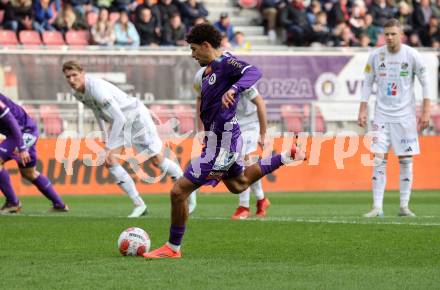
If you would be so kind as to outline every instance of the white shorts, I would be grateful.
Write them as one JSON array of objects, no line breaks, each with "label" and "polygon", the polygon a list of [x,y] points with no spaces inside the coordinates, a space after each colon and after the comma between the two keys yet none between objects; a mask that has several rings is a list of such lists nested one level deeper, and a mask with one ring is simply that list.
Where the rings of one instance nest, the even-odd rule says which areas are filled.
[{"label": "white shorts", "polygon": [[257,150],[259,137],[259,128],[258,128],[252,127],[254,128],[241,128],[242,131],[241,134],[243,141],[242,153],[243,155],[247,155]]},{"label": "white shorts", "polygon": [[400,122],[402,123],[389,123],[373,122],[371,136],[373,137],[372,142],[371,149],[373,153],[388,153],[391,146],[396,156],[416,155],[420,153],[419,143],[418,140],[417,123],[415,119],[411,119]]},{"label": "white shorts", "polygon": [[162,149],[163,143],[159,136],[155,125],[147,108],[141,106],[137,115],[133,120],[129,120],[124,127],[124,131],[122,132],[112,144],[117,144],[119,148],[120,146],[129,147],[135,147],[138,153],[142,152],[148,156],[154,156],[160,153]]}]

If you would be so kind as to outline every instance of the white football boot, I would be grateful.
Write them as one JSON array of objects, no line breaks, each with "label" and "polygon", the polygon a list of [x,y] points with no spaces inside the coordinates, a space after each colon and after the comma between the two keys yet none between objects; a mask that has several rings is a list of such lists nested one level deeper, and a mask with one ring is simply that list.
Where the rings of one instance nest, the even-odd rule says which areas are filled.
[{"label": "white football boot", "polygon": [[363,215],[363,217],[368,218],[380,217],[384,217],[384,214],[382,209],[380,208],[373,208],[371,211]]},{"label": "white football boot", "polygon": [[400,209],[399,216],[404,217],[416,217],[416,215],[407,207],[401,207]]},{"label": "white football boot", "polygon": [[196,199],[196,191],[193,191],[188,198],[188,204],[189,214],[191,214],[195,209],[197,204]]},{"label": "white football boot", "polygon": [[147,206],[144,204],[135,207],[132,212],[128,217],[129,218],[137,218],[147,214]]}]

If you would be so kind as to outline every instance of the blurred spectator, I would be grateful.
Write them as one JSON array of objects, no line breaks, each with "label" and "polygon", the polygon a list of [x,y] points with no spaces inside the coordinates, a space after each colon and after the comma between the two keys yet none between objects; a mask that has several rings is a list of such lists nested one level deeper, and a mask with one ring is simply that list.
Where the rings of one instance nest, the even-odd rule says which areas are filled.
[{"label": "blurred spectator", "polygon": [[[203,17],[199,17],[195,19],[193,23],[193,26],[200,24],[207,23],[207,20]],[[189,30],[189,27],[187,27],[187,30]]]},{"label": "blurred spectator", "polygon": [[91,40],[92,44],[104,46],[112,46],[115,41],[115,36],[113,27],[108,18],[109,14],[108,10],[105,8],[101,8],[99,12],[98,19],[97,23],[91,28]]},{"label": "blurred spectator", "polygon": [[80,14],[81,14],[82,17],[85,17],[86,14],[90,12],[98,13],[99,11],[96,7],[92,5],[92,0],[69,0],[69,2],[66,2],[62,1],[66,4],[70,3],[74,10]]},{"label": "blurred spectator", "polygon": [[251,46],[249,42],[247,41],[246,41],[244,33],[240,31],[236,31],[234,35],[234,38],[231,44],[235,51],[236,50],[250,50]]},{"label": "blurred spectator", "polygon": [[137,4],[136,0],[112,0],[111,5],[109,9],[110,12],[123,12],[121,11],[129,12],[135,10]]},{"label": "blurred spectator", "polygon": [[323,11],[322,11],[317,14],[316,18],[316,22],[312,25],[312,31],[313,29],[311,40],[311,42],[320,43],[324,45],[328,45],[327,44],[330,39],[330,30],[327,24],[327,14]]},{"label": "blurred spectator", "polygon": [[140,19],[140,13],[143,8],[149,8],[151,12],[153,22],[156,28],[157,27],[161,30],[162,25],[160,12],[159,7],[154,0],[144,0],[144,2],[136,7],[135,12],[135,21],[141,20]]},{"label": "blurred spectator", "polygon": [[203,3],[196,0],[188,0],[182,3],[181,4],[181,10],[182,20],[188,28],[194,25],[194,21],[198,18],[202,17],[204,18],[208,16],[208,11],[205,7]]},{"label": "blurred spectator", "polygon": [[55,20],[56,15],[50,6],[50,0],[36,0],[33,2],[34,20],[34,29],[38,31],[40,33],[44,32],[46,30],[55,30],[55,28],[52,24]]},{"label": "blurred spectator", "polygon": [[396,20],[397,18],[400,22],[402,26],[403,31],[405,35],[409,35],[413,31],[412,22],[412,12],[411,8],[405,1],[401,1],[398,5],[398,10],[396,16]]},{"label": "blurred spectator", "polygon": [[412,47],[420,47],[421,45],[421,44],[418,34],[415,32],[413,32],[413,33],[409,35],[408,39],[408,43],[407,44]]},{"label": "blurred spectator", "polygon": [[371,46],[371,41],[368,35],[369,34],[363,33],[361,35],[360,33],[359,40],[359,46],[362,47],[366,48],[367,47]]},{"label": "blurred spectator", "polygon": [[431,17],[428,24],[425,28],[420,31],[419,35],[421,43],[423,46],[432,47],[434,41],[436,40],[440,40],[439,20],[434,16],[431,16]]},{"label": "blurred spectator", "polygon": [[83,30],[88,29],[88,26],[82,14],[81,15],[78,11],[74,11],[73,7],[69,4],[65,4],[63,8],[57,16],[54,24],[57,29],[63,33],[65,33],[69,30],[71,29],[76,30]]},{"label": "blurred spectator", "polygon": [[112,0],[95,0],[94,2],[97,8],[103,8],[110,9],[111,3],[112,5]]},{"label": "blurred spectator", "polygon": [[430,0],[420,0],[420,3],[415,5],[414,9],[413,18],[413,26],[414,30],[418,31],[424,28],[428,25],[430,19],[433,13],[433,11],[431,7]]},{"label": "blurred spectator", "polygon": [[319,12],[321,12],[321,5],[319,1],[317,0],[313,0],[310,4],[307,10],[307,14],[308,20],[311,25],[315,24],[316,20],[316,17]]},{"label": "blurred spectator", "polygon": [[12,30],[16,32],[23,30],[29,30],[33,29],[33,17],[32,0],[11,0],[7,3],[6,3],[3,22],[3,26],[5,29]]},{"label": "blurred spectator", "polygon": [[151,10],[147,7],[143,7],[140,11],[139,21],[138,19],[135,23],[135,26],[139,34],[140,40],[140,46],[158,46],[160,42],[160,30],[156,23],[154,22]]},{"label": "blurred spectator", "polygon": [[260,7],[261,13],[262,13],[265,24],[265,30],[271,42],[275,42],[276,40],[276,28],[278,15],[282,5],[285,5],[284,1],[280,0],[262,0]]},{"label": "blurred spectator", "polygon": [[334,4],[328,15],[328,22],[330,27],[334,27],[341,23],[348,23],[348,22],[350,18],[350,13],[349,9],[347,5],[347,0],[339,0],[338,2]]},{"label": "blurred spectator", "polygon": [[179,14],[180,16],[180,12],[178,8],[175,4],[172,3],[172,0],[160,0],[159,4],[158,2],[158,7],[160,12],[161,18],[161,23],[163,23],[163,25],[166,25],[173,14]]},{"label": "blurred spectator", "polygon": [[293,44],[297,46],[301,46],[305,45],[309,42],[312,31],[312,29],[308,21],[308,20],[304,5],[303,0],[293,0],[291,4],[286,6],[280,13],[280,21],[282,25],[286,30],[287,34],[287,44]]},{"label": "blurred spectator", "polygon": [[229,50],[233,47],[232,46],[227,36],[226,35],[222,35],[221,43],[220,44],[220,48],[224,50]]},{"label": "blurred spectator", "polygon": [[388,20],[394,16],[392,8],[388,7],[386,3],[386,0],[374,0],[374,2],[369,8],[369,12],[372,16],[373,20],[373,25],[381,32],[383,31],[383,27],[387,20]]},{"label": "blurred spectator", "polygon": [[371,14],[367,13],[364,18],[364,25],[360,31],[361,35],[362,33],[366,33],[369,37],[370,41],[370,45],[374,47],[376,44],[378,39],[379,29],[373,25],[373,18]]},{"label": "blurred spectator", "polygon": [[115,44],[118,45],[125,46],[138,47],[140,43],[139,35],[133,23],[129,21],[128,13],[126,11],[122,11],[119,18],[114,27],[115,35]]},{"label": "blurred spectator", "polygon": [[225,12],[224,12],[220,14],[220,18],[218,21],[213,24],[215,28],[225,35],[227,36],[229,41],[232,41],[234,37],[234,28],[230,21],[229,15]]},{"label": "blurred spectator", "polygon": [[349,26],[345,25],[342,27],[341,28],[341,32],[339,36],[337,38],[335,44],[336,42],[336,46],[341,47],[348,47],[357,46],[358,44]]},{"label": "blurred spectator", "polygon": [[430,6],[432,7],[432,9],[433,13],[437,19],[440,19],[440,0],[436,0],[436,1],[435,5]]},{"label": "blurred spectator", "polygon": [[356,35],[360,35],[361,32],[363,27],[364,27],[366,10],[365,3],[363,0],[356,0],[353,5],[352,9],[351,10],[351,15],[349,21],[350,27],[351,25],[352,30],[355,34]]},{"label": "blurred spectator", "polygon": [[186,32],[186,28],[184,24],[182,23],[181,18],[179,13],[174,13],[169,19],[169,23],[168,23],[164,26],[163,33],[163,45],[184,46],[188,44],[185,40]]}]

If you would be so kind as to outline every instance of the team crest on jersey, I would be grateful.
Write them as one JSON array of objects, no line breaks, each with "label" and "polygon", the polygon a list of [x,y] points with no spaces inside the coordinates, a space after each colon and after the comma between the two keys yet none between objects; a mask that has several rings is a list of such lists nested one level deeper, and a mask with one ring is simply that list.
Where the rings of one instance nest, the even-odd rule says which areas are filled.
[{"label": "team crest on jersey", "polygon": [[382,61],[382,63],[385,59],[385,53],[380,53],[379,56],[380,61]]},{"label": "team crest on jersey", "polygon": [[212,85],[215,84],[216,80],[216,75],[214,72],[209,78],[208,83],[210,84],[208,85]]},{"label": "team crest on jersey", "polygon": [[404,62],[404,63],[401,64],[401,69],[403,70],[407,70],[409,65],[409,64]]}]

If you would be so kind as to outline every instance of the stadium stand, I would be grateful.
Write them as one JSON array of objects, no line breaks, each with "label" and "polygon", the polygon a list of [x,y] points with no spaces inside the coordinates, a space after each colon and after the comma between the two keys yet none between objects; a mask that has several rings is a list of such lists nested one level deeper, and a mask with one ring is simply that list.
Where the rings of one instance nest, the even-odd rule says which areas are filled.
[{"label": "stadium stand", "polygon": [[301,107],[300,105],[282,105],[281,108],[281,115],[283,122],[283,127],[285,131],[298,133],[303,131],[303,117]]},{"label": "stadium stand", "polygon": [[193,110],[193,108],[189,105],[174,105],[173,109],[174,113],[177,118],[179,122],[178,129],[179,133],[182,134],[189,132],[194,131],[195,127],[195,116]]},{"label": "stadium stand", "polygon": [[62,33],[57,31],[45,31],[44,33],[43,31],[42,37],[43,43],[48,46],[52,46],[65,45],[65,44]]},{"label": "stadium stand", "polygon": [[63,131],[63,121],[60,114],[59,107],[56,105],[41,105],[39,110],[42,123],[43,123],[44,133],[48,136],[56,136],[62,133]]},{"label": "stadium stand", "polygon": [[9,45],[18,45],[19,43],[16,35],[14,31],[4,30],[0,30],[0,45],[8,46]]},{"label": "stadium stand", "polygon": [[21,44],[26,45],[32,45],[34,46],[43,44],[41,40],[40,34],[38,32],[31,30],[23,30],[19,32],[19,40]]},{"label": "stadium stand", "polygon": [[68,45],[77,46],[87,46],[89,42],[89,32],[87,31],[82,31],[68,30],[65,36],[66,40],[66,42]]}]

